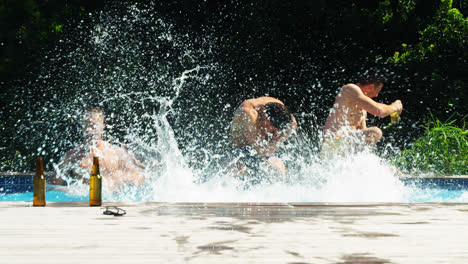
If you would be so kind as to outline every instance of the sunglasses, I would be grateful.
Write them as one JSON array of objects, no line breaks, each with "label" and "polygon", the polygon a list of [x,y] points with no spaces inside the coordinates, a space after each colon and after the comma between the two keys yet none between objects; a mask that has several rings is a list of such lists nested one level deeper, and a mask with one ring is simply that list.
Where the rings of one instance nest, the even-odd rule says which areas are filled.
[{"label": "sunglasses", "polygon": [[122,216],[126,214],[126,211],[123,209],[119,208],[115,206],[106,206],[105,208],[106,210],[102,213],[105,215],[106,215]]}]

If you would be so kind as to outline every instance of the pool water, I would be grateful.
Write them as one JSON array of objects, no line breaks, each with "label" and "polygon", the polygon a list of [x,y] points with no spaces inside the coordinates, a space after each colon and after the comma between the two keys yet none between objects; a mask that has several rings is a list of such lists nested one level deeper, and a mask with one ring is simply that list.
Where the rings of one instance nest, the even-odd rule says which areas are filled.
[{"label": "pool water", "polygon": [[410,198],[409,202],[435,202],[448,203],[452,202],[457,203],[468,203],[468,190],[459,190],[437,189],[426,189],[424,190],[416,190],[411,194],[409,198]]},{"label": "pool water", "polygon": [[468,202],[468,179],[464,178],[407,178],[402,180],[409,192],[409,200],[412,202],[457,202],[464,203]]},{"label": "pool water", "polygon": [[[402,180],[404,191],[400,201],[391,200],[387,202],[420,202],[455,203],[468,203],[468,179],[451,179],[435,178],[423,179],[407,178]],[[79,193],[56,189],[64,187],[58,186],[48,185],[48,190],[46,194],[46,200],[57,202],[88,201],[90,196],[81,194],[86,192],[86,188]],[[0,201],[32,201],[34,194],[30,191],[25,192],[7,193],[0,193]],[[342,200],[322,198],[315,200],[305,200],[308,198],[287,199],[282,202],[372,202],[372,200],[362,200],[357,197],[348,198]],[[104,197],[104,201],[118,202],[123,201],[142,201],[165,202],[172,202],[172,200],[151,200],[141,195],[135,195],[130,198],[126,197],[121,197],[114,195],[108,195]],[[244,202],[249,201],[241,198],[237,201],[234,197],[226,200],[221,200],[221,202]],[[268,199],[266,200],[258,200],[255,202],[272,202]],[[250,191],[244,191],[242,194],[248,196]],[[217,202],[214,200],[210,200],[206,202]],[[379,199],[377,202],[386,202]],[[293,193],[296,190],[288,190]],[[277,202],[281,200],[273,200],[273,201]],[[256,192],[253,189],[251,192]]]},{"label": "pool water", "polygon": [[[83,201],[88,201],[90,197],[86,196],[83,196],[63,191],[48,191],[46,194],[46,199],[47,201],[58,202]],[[14,193],[3,195],[0,194],[0,201],[32,201],[33,199],[33,192],[25,192],[21,193]]]},{"label": "pool water", "polygon": [[[455,177],[423,178],[411,177],[399,178],[393,169],[375,154],[369,153],[363,153],[351,157],[323,162],[298,163],[304,165],[297,168],[292,167],[288,178],[280,181],[266,181],[251,185],[249,180],[239,179],[228,174],[219,173],[219,169],[206,174],[212,176],[204,181],[196,181],[202,173],[198,174],[190,167],[172,163],[173,159],[166,161],[170,166],[147,172],[145,181],[141,186],[131,185],[121,185],[118,190],[109,190],[103,180],[103,200],[113,202],[208,202],[218,203],[222,202],[235,203],[312,203],[316,202],[333,203],[394,203],[419,202],[468,203],[468,177]],[[32,176],[22,177],[0,176],[0,201],[32,201],[33,197],[32,188]],[[69,187],[47,185],[46,201],[87,201],[89,197],[89,185],[74,181]]]}]

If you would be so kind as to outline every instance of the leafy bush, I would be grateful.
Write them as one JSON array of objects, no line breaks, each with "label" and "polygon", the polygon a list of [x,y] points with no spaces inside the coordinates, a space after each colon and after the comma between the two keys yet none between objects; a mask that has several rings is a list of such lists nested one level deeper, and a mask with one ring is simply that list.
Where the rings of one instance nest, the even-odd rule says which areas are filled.
[{"label": "leafy bush", "polygon": [[443,122],[432,117],[432,119],[425,128],[427,132],[413,143],[411,148],[403,151],[394,159],[394,164],[401,169],[410,173],[428,173],[450,175],[459,175],[468,174],[468,131],[465,126],[460,128],[453,125],[455,120]]}]

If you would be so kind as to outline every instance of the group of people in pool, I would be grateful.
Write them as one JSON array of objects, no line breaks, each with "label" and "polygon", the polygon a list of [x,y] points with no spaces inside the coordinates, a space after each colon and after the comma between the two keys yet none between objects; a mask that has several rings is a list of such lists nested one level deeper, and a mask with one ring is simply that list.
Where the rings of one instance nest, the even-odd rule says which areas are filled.
[{"label": "group of people in pool", "polygon": [[[269,168],[275,175],[281,177],[286,174],[285,166],[281,159],[275,155],[281,144],[293,134],[297,127],[296,119],[288,110],[284,103],[274,97],[260,97],[246,100],[235,111],[232,122],[230,148],[226,156],[226,167],[236,175],[243,176],[261,167]],[[350,138],[365,146],[374,146],[382,137],[382,131],[377,127],[366,127],[366,121],[367,113],[380,117],[385,117],[395,112],[401,114],[403,108],[400,99],[388,105],[376,102],[372,98],[377,97],[384,84],[382,78],[362,78],[357,84],[350,83],[343,86],[336,97],[324,127],[321,155],[326,158],[340,151],[338,147],[351,144]],[[93,156],[99,156],[101,172],[110,189],[114,189],[124,184],[142,184],[144,180],[144,165],[120,146],[113,145],[101,138],[105,126],[103,111],[99,108],[89,108],[84,115],[84,142],[68,152],[60,166],[62,175],[69,175],[76,178],[86,180],[82,175],[87,175],[91,169]],[[60,177],[55,177],[52,183],[59,184],[64,183]]]}]

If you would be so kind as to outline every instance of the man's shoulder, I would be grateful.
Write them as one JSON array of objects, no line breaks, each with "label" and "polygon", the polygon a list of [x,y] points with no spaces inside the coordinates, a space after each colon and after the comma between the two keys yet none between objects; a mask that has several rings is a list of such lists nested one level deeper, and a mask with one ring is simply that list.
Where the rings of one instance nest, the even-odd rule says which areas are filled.
[{"label": "man's shoulder", "polygon": [[347,84],[342,87],[342,91],[354,91],[358,92],[361,91],[358,85],[357,85],[353,83],[349,83]]},{"label": "man's shoulder", "polygon": [[241,105],[253,107],[255,107],[263,105],[270,103],[275,103],[284,104],[278,99],[273,97],[265,96],[261,96],[263,97],[252,98],[245,100]]},{"label": "man's shoulder", "polygon": [[257,111],[256,107],[257,105],[257,101],[256,103],[255,99],[247,99],[241,104],[237,112],[240,113],[246,114],[250,116],[252,115],[256,115]]},{"label": "man's shoulder", "polygon": [[350,83],[343,86],[340,92],[341,96],[345,96],[343,97],[348,98],[356,97],[362,94],[362,92],[360,88],[356,84]]},{"label": "man's shoulder", "polygon": [[264,105],[270,103],[278,103],[283,105],[283,102],[276,98],[267,96],[263,96],[263,97],[256,98],[259,103],[260,104]]},{"label": "man's shoulder", "polygon": [[111,142],[105,141],[103,140],[100,145],[99,148],[99,150],[106,154],[106,155],[121,151],[122,148],[118,145],[110,143]]}]

